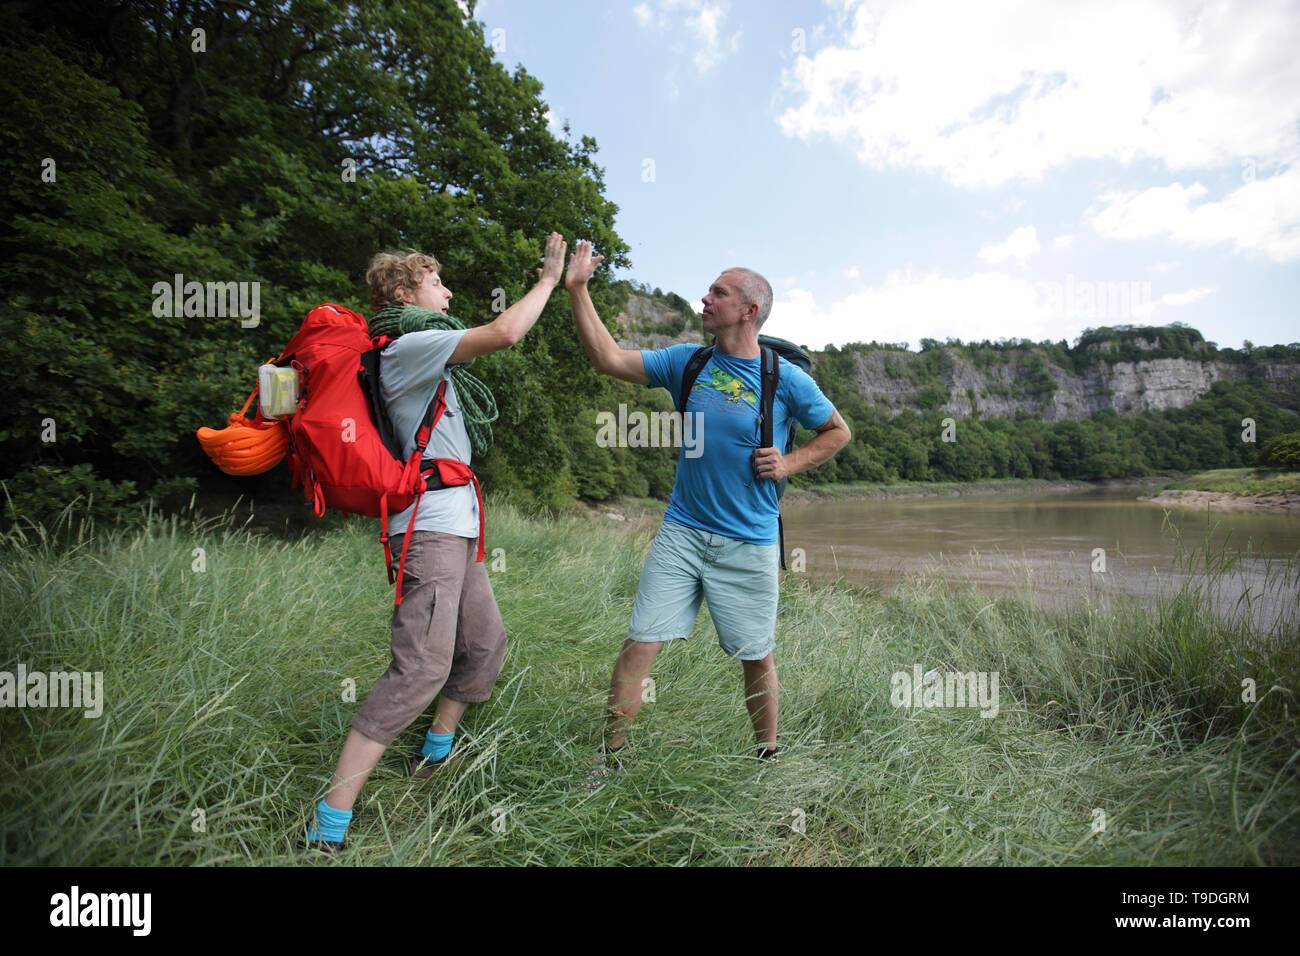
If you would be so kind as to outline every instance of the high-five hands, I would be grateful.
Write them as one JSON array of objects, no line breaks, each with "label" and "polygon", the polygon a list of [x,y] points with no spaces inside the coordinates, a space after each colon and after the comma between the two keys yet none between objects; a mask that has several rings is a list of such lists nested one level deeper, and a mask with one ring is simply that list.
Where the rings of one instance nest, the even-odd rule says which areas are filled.
[{"label": "high-five hands", "polygon": [[556,232],[552,232],[547,236],[542,267],[536,270],[539,280],[548,280],[557,284],[563,271],[564,259],[567,245],[562,236]]},{"label": "high-five hands", "polygon": [[788,477],[790,473],[785,459],[780,450],[774,447],[757,448],[751,456],[752,466],[756,477],[778,480]]},{"label": "high-five hands", "polygon": [[566,288],[575,289],[585,285],[603,259],[603,255],[592,256],[593,246],[588,240],[580,240],[570,257],[565,279]]}]

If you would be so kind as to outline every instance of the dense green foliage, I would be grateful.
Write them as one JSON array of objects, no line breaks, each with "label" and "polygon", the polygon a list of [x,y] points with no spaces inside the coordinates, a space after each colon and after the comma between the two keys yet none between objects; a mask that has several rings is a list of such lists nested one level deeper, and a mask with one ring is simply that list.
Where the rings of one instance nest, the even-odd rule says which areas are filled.
[{"label": "dense green foliage", "polygon": [[1296,470],[1300,469],[1300,431],[1296,431],[1270,439],[1261,446],[1260,453],[1260,463],[1269,466]]},{"label": "dense green foliage", "polygon": [[[197,426],[220,426],[252,388],[256,365],[279,352],[311,305],[331,300],[368,312],[363,276],[369,256],[380,248],[412,247],[434,252],[455,295],[452,314],[472,324],[492,319],[495,302],[516,300],[531,283],[546,231],[591,238],[612,266],[627,266],[626,245],[615,232],[593,140],[551,134],[539,83],[521,69],[510,75],[494,61],[480,24],[464,18],[452,0],[352,4],[299,0],[256,11],[221,3],[130,2],[96,7],[58,1],[1,14],[6,58],[25,65],[0,77],[3,147],[13,171],[0,195],[6,232],[0,243],[0,348],[8,368],[26,370],[0,382],[6,421],[0,439],[9,491],[25,514],[47,514],[81,491],[107,508],[142,491],[163,497],[206,484],[262,496],[288,485],[284,466],[258,479],[223,482],[194,440]],[[489,486],[553,505],[583,489],[570,467],[570,423],[588,406],[609,407],[609,386],[592,371],[579,345],[561,290],[521,346],[480,361],[475,369],[500,399],[496,449],[477,467]],[[178,275],[201,282],[259,282],[260,322],[248,328],[235,317],[155,316],[153,285]],[[592,293],[603,316],[615,312],[599,280]]]}]

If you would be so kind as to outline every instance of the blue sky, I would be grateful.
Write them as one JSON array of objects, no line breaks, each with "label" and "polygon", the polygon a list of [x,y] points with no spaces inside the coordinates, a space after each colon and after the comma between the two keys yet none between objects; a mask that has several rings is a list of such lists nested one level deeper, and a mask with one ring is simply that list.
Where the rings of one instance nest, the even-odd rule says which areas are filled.
[{"label": "blue sky", "polygon": [[1146,3],[744,2],[737,0],[640,0],[567,8],[523,0],[482,0],[473,12],[506,68],[521,64],[541,82],[555,122],[597,140],[609,198],[619,206],[616,228],[631,247],[631,277],[697,301],[722,269],[743,264],[771,279],[777,300],[765,331],[817,348],[854,341],[919,342],[923,338],[1073,340],[1088,326],[1185,322],[1225,348],[1300,340],[1300,3]]}]

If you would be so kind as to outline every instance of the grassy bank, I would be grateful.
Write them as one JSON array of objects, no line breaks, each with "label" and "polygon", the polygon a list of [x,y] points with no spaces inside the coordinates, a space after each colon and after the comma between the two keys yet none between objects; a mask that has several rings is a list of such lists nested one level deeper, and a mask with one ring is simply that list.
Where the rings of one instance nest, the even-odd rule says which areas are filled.
[{"label": "grassy bank", "polygon": [[1193,490],[1234,493],[1240,495],[1258,495],[1285,492],[1300,492],[1300,472],[1276,468],[1234,468],[1230,469],[1216,469],[1197,473],[1180,480],[1165,484],[1161,490]]},{"label": "grassy bank", "polygon": [[[656,692],[632,736],[624,773],[593,794],[585,790],[610,668],[626,626],[650,532],[579,516],[546,523],[490,503],[488,558],[511,643],[495,696],[468,712],[457,758],[427,781],[408,781],[397,750],[387,753],[364,793],[339,864],[596,863],[849,864],[1300,864],[1296,640],[1267,643],[1206,613],[1199,587],[1163,607],[1104,614],[1084,605],[1064,616],[917,578],[881,601],[845,585],[817,586],[785,574],[778,630],[783,756],[775,765],[755,761],[735,664],[722,657],[704,614],[691,641],[665,651],[655,669]],[[125,533],[65,528],[63,540],[31,530],[5,541],[0,559],[0,669],[103,671],[105,712],[95,720],[69,709],[0,709],[0,862],[4,864],[270,864],[294,862],[293,838],[321,794],[357,704],[344,698],[351,679],[361,700],[386,665],[390,601],[372,521],[352,521],[325,535],[288,541],[174,519]],[[890,674],[921,669],[999,672],[1000,712],[990,719],[971,709],[898,709],[890,704]],[[1242,702],[1242,678],[1254,679],[1258,703]],[[397,742],[408,747],[423,738],[423,721]]]}]

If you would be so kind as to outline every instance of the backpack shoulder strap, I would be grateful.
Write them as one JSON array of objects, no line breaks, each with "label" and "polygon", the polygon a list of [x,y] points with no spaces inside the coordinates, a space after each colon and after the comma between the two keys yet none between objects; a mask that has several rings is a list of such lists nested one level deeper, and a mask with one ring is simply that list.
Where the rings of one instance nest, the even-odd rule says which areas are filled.
[{"label": "backpack shoulder strap", "polygon": [[417,452],[422,455],[426,448],[432,432],[446,409],[445,393],[447,381],[444,376],[426,412],[424,423],[417,434]]},{"label": "backpack shoulder strap", "polygon": [[[773,447],[774,438],[773,433],[774,407],[780,374],[780,357],[771,347],[765,345],[761,347],[761,447]],[[779,502],[784,490],[785,478],[777,482],[778,514],[778,551],[781,569],[785,571],[783,522],[779,511]],[[788,446],[783,453],[788,453]]]},{"label": "backpack shoulder strap", "polygon": [[361,353],[358,379],[360,386],[365,394],[376,424],[381,441],[396,460],[402,461],[402,443],[395,434],[380,394],[380,383],[381,348],[376,347]]},{"label": "backpack shoulder strap", "polygon": [[761,447],[773,447],[773,418],[775,397],[779,381],[779,357],[773,349],[762,345],[761,350]]},{"label": "backpack shoulder strap", "polygon": [[683,372],[683,376],[678,405],[679,412],[685,414],[688,399],[692,387],[713,353],[713,346],[707,346],[696,350],[688,360]]},{"label": "backpack shoulder strap", "polygon": [[[358,374],[359,385],[365,394],[376,424],[380,439],[391,455],[399,462],[403,461],[403,441],[395,432],[381,396],[379,388],[382,346],[361,353]],[[422,453],[427,445],[432,432],[446,409],[445,393],[446,383],[445,377],[440,383],[423,417],[423,423],[416,437],[418,450]]]}]

